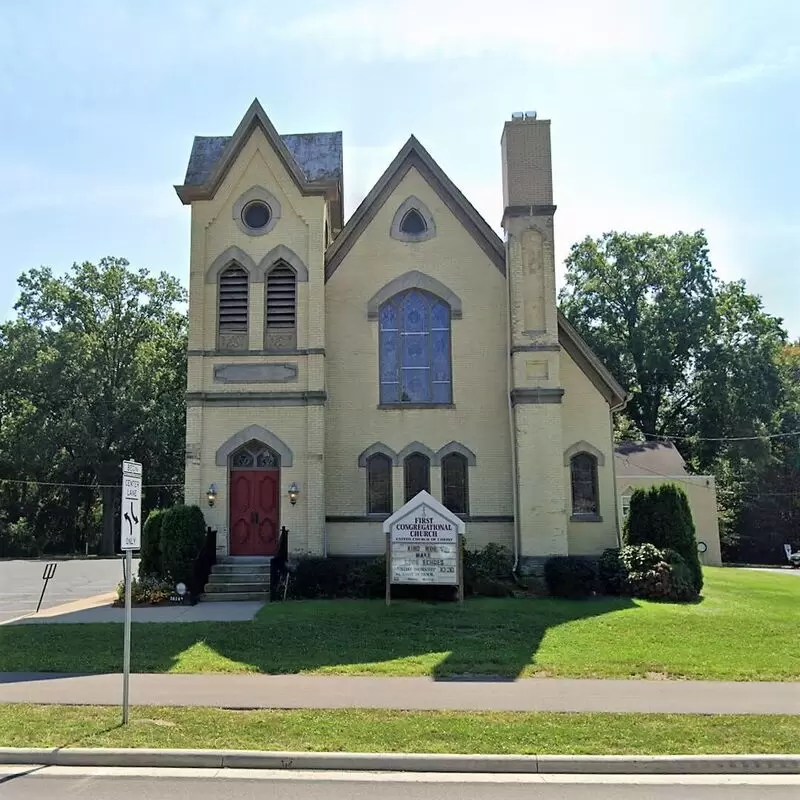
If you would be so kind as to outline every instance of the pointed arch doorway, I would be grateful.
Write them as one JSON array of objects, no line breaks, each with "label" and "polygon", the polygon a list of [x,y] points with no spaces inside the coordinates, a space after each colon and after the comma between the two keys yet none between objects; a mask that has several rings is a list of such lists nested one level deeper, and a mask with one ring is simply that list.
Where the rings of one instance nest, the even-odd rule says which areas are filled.
[{"label": "pointed arch doorway", "polygon": [[279,540],[280,456],[275,450],[256,440],[252,440],[235,449],[229,457],[229,495],[230,499],[229,520],[229,552],[231,556],[271,556],[277,553]]}]

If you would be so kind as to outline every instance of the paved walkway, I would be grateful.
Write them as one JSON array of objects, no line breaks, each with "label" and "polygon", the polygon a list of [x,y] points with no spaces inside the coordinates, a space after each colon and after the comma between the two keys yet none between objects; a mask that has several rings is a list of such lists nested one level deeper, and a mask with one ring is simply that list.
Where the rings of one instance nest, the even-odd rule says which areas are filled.
[{"label": "paved walkway", "polygon": [[[521,679],[516,681],[478,680],[435,681],[427,678],[400,678],[290,675],[223,675],[135,674],[131,676],[131,703],[136,705],[205,706],[232,708],[376,708],[406,710],[633,712],[724,714],[800,714],[800,683],[745,683],[690,681]],[[14,673],[0,673],[0,703],[77,704],[115,705],[121,702],[122,675],[113,674],[86,676]]]},{"label": "paved walkway", "polygon": [[[223,621],[251,621],[265,604],[261,602],[208,602],[189,606],[173,605],[132,608],[132,621],[137,622],[165,623],[176,622]],[[33,614],[1,622],[0,625],[60,624],[91,623],[124,623],[125,608],[111,605],[116,595],[112,593],[82,600],[41,611],[39,614]]]}]

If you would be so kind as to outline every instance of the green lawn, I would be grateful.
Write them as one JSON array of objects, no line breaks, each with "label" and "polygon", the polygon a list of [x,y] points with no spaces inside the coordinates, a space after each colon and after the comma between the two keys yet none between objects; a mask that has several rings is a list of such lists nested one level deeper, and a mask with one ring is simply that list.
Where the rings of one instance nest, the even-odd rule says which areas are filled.
[{"label": "green lawn", "polygon": [[132,709],[130,726],[121,729],[119,707],[32,706],[0,706],[0,746],[210,748],[290,751],[409,752],[541,754],[683,754],[794,753],[800,736],[800,716],[723,716],[612,714],[407,712],[367,710],[307,711],[234,711],[204,708],[175,708],[147,707]]},{"label": "green lawn", "polygon": [[[142,672],[234,672],[417,675],[472,675],[595,677],[656,677],[743,680],[800,680],[800,577],[720,568],[707,570],[703,602],[691,605],[660,604],[618,598],[578,601],[539,599],[472,599],[464,605],[399,602],[388,608],[380,601],[327,601],[276,603],[265,607],[253,623],[133,624],[132,670]],[[0,626],[0,671],[108,672],[121,670],[122,625],[121,624]]]}]

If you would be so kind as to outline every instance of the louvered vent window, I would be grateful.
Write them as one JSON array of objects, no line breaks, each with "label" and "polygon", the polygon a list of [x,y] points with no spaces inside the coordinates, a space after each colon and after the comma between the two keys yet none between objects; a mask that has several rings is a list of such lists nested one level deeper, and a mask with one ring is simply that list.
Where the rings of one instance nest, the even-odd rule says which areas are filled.
[{"label": "louvered vent window", "polygon": [[219,277],[219,324],[220,344],[225,349],[240,349],[246,345],[246,337],[248,326],[248,274],[243,268],[237,265],[233,265],[224,271]]},{"label": "louvered vent window", "polygon": [[266,289],[266,313],[267,349],[292,349],[296,347],[296,276],[292,268],[284,264],[279,264],[268,273]]}]

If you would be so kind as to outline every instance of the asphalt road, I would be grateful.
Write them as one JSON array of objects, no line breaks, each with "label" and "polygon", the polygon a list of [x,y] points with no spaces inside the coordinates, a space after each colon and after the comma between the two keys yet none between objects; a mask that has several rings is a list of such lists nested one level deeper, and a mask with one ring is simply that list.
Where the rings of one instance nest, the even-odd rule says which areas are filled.
[{"label": "asphalt road", "polygon": [[300,773],[224,770],[69,769],[65,768],[0,767],[0,799],[5,800],[51,800],[55,797],[67,797],[79,800],[159,800],[166,798],[190,797],[194,800],[252,800],[275,797],[285,800],[423,800],[562,800],[707,800],[794,800],[800,795],[800,776],[578,776],[534,775],[528,776],[403,774],[389,773]]},{"label": "asphalt road", "polygon": [[[44,609],[113,591],[122,579],[122,557],[114,559],[79,559],[54,561],[57,565],[55,575],[49,582],[42,605]],[[0,565],[0,623],[35,611],[43,586],[42,576],[47,560],[1,560]],[[138,559],[134,559],[134,574],[138,567]]]}]

